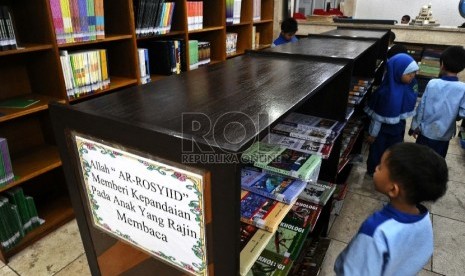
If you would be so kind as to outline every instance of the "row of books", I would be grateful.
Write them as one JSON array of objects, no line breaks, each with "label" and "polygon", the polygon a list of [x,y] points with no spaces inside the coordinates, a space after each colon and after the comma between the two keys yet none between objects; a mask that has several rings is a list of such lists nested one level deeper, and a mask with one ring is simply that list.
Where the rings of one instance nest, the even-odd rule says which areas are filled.
[{"label": "row of books", "polygon": [[93,49],[95,50],[82,51],[71,53],[65,50],[60,51],[60,57],[68,98],[73,99],[97,91],[108,88],[110,84],[110,79],[108,73],[107,58],[106,49]]},{"label": "row of books", "polygon": [[50,4],[57,43],[60,44],[96,40],[105,38],[104,9],[103,0],[50,0]]},{"label": "row of books", "polygon": [[348,103],[354,105],[359,105],[370,88],[374,80],[374,79],[370,78],[354,77],[351,80],[351,84],[349,94]]},{"label": "row of books", "polygon": [[[335,191],[336,186],[326,182],[307,182],[278,175],[270,174],[251,169],[244,168],[241,175],[241,186],[243,190],[241,196],[241,256],[240,275],[260,275],[264,266],[275,267],[273,271],[281,274],[268,274],[271,275],[286,275],[302,249],[307,235],[313,231],[323,207]],[[274,260],[275,264],[271,265],[270,260]]]},{"label": "row of books", "polygon": [[142,84],[145,84],[151,81],[150,75],[149,58],[148,49],[146,48],[138,48],[139,72],[140,70],[140,80]]},{"label": "row of books", "polygon": [[263,0],[253,0],[253,21],[260,21],[261,19],[261,1]]},{"label": "row of books", "polygon": [[240,23],[241,15],[241,8],[242,0],[226,0],[226,24],[229,25],[236,24]]},{"label": "row of books", "polygon": [[195,30],[202,29],[203,27],[203,1],[187,1],[187,14],[188,30]]},{"label": "row of books", "polygon": [[210,42],[207,41],[189,40],[189,62],[190,70],[196,69],[201,66],[208,65],[211,61],[211,46]]},{"label": "row of books", "polygon": [[38,216],[37,210],[33,198],[29,196],[25,196],[22,188],[18,187],[5,192],[3,195],[0,195],[0,243],[2,248],[7,250],[12,248],[21,241],[22,238],[29,232],[44,223],[44,220],[40,219]]},{"label": "row of books", "polygon": [[226,34],[226,55],[230,55],[235,54],[237,49],[237,45],[238,33],[235,33],[229,32],[227,33]]},{"label": "row of books", "polygon": [[16,49],[17,45],[15,31],[14,27],[12,14],[10,9],[8,6],[0,5],[0,51]]},{"label": "row of books", "polygon": [[0,138],[0,187],[2,187],[14,180],[14,175],[10,156],[8,148],[7,140],[4,138]]},{"label": "row of books", "polygon": [[163,0],[133,0],[134,12],[136,31],[136,35],[139,37],[169,33],[171,29],[171,24],[173,16],[175,6],[175,2],[167,2]]},{"label": "row of books", "polygon": [[150,62],[149,67],[150,72],[163,75],[180,74],[182,69],[185,65],[183,64],[185,59],[180,57],[185,55],[185,40],[160,40],[158,41],[147,41],[144,47],[148,49],[148,54]]}]

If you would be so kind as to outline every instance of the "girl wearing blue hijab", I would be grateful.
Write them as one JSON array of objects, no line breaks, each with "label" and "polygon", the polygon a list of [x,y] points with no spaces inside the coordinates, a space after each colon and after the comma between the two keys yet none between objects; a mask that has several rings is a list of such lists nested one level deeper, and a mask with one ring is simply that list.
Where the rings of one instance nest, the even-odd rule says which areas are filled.
[{"label": "girl wearing blue hijab", "polygon": [[405,130],[405,119],[414,115],[414,110],[416,102],[417,94],[411,84],[419,67],[413,58],[407,54],[401,53],[390,58],[387,64],[387,70],[380,86],[373,94],[368,104],[364,109],[371,119],[367,142],[371,144],[367,161],[367,174],[372,176],[375,170],[376,166],[380,163],[381,157],[385,150],[392,145],[403,141]]}]

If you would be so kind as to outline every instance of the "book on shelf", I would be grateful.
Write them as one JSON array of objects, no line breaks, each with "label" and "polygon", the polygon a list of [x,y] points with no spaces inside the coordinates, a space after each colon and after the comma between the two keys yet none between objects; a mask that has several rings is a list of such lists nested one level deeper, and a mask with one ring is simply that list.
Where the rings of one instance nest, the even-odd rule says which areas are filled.
[{"label": "book on shelf", "polygon": [[[354,113],[355,109],[353,106],[347,106],[345,120],[347,121],[351,118]],[[347,126],[344,129],[344,131],[347,127]]]},{"label": "book on shelf", "polygon": [[363,99],[363,97],[349,95],[348,99],[348,103],[354,105],[359,105]]},{"label": "book on shelf", "polygon": [[247,276],[261,276],[265,275],[270,276],[287,276],[293,264],[293,261],[280,255],[274,253],[267,250],[264,250],[255,262],[250,270],[247,274]]},{"label": "book on shelf", "polygon": [[199,52],[198,54],[199,47],[198,45],[199,41],[197,40],[189,40],[189,69],[192,70],[197,69],[199,64],[198,65],[199,59]]},{"label": "book on shelf", "polygon": [[15,178],[12,166],[12,164],[8,148],[7,140],[4,138],[0,138],[0,187],[4,186],[14,180]]},{"label": "book on shelf", "polygon": [[198,67],[208,65],[211,61],[211,46],[210,42],[206,41],[199,41],[198,44]]},{"label": "book on shelf", "polygon": [[188,29],[189,31],[194,30],[202,29],[203,27],[203,1],[187,1],[187,17]]},{"label": "book on shelf", "polygon": [[226,55],[231,55],[236,53],[237,49],[237,43],[238,35],[237,33],[233,33],[230,32],[226,33]]},{"label": "book on shelf", "polygon": [[142,84],[145,84],[151,81],[150,76],[150,69],[149,64],[148,49],[146,48],[138,48],[139,72],[140,70],[140,80]]},{"label": "book on shelf", "polygon": [[339,134],[331,133],[327,133],[327,132],[314,129],[304,130],[297,127],[292,126],[279,123],[272,128],[271,131],[273,133],[305,140],[326,144],[330,144],[334,142],[337,138]]},{"label": "book on shelf", "polygon": [[40,100],[29,97],[15,97],[17,98],[13,98],[0,101],[0,108],[13,108],[17,109],[26,108],[40,102]]},{"label": "book on shelf", "polygon": [[240,23],[241,16],[241,12],[242,0],[226,0],[226,25],[229,25],[236,24]]},{"label": "book on shelf", "polygon": [[260,229],[255,226],[242,222],[241,221],[240,236],[240,270],[239,268],[240,275],[246,275],[250,269],[270,240],[273,236],[273,233]]},{"label": "book on shelf", "polygon": [[270,240],[265,249],[289,259],[295,260],[298,256],[309,232],[313,231],[322,209],[321,206],[307,202],[299,198],[293,205],[289,212],[280,224],[274,235],[274,238]]},{"label": "book on shelf", "polygon": [[272,175],[265,173],[261,173],[254,170],[243,168],[241,171],[241,185],[242,189],[282,202],[288,204],[295,201],[298,196],[303,190],[306,187],[307,183],[299,180],[277,175]]},{"label": "book on shelf", "polygon": [[345,126],[344,122],[340,122],[335,120],[333,120],[314,116],[298,113],[292,112],[279,122],[282,124],[287,125],[303,130],[313,130],[324,133],[331,134],[338,134]]},{"label": "book on shelf", "polygon": [[58,44],[72,43],[76,42],[89,41],[105,38],[104,13],[103,0],[49,0],[53,24],[55,30],[56,40]]},{"label": "book on shelf", "polygon": [[163,0],[133,0],[134,14],[135,23],[136,29],[136,34],[138,37],[142,37],[155,35],[166,34],[170,32],[173,15],[175,7],[175,2],[167,2]]},{"label": "book on shelf", "polygon": [[274,145],[279,145],[287,148],[306,153],[320,156],[325,159],[329,157],[333,147],[333,144],[324,144],[312,141],[305,140],[297,138],[281,135],[273,133],[269,133],[266,137],[262,139],[262,142]]},{"label": "book on shelf", "polygon": [[292,204],[286,204],[248,191],[242,190],[241,193],[241,221],[255,226],[261,229],[265,230],[269,232],[275,232],[279,224],[288,212],[292,206]]},{"label": "book on shelf", "polygon": [[315,183],[308,183],[306,187],[303,192],[299,195],[299,198],[307,201],[310,202],[324,206],[331,197],[336,189],[336,185],[331,183],[319,180]]},{"label": "book on shelf", "polygon": [[268,172],[277,173],[306,181],[310,181],[318,178],[319,171],[321,164],[321,156],[304,153],[279,146],[266,144],[261,142],[256,142],[242,154],[242,160],[246,163],[252,164],[256,167],[261,168]]},{"label": "book on shelf", "polygon": [[101,90],[108,88],[110,84],[110,79],[108,74],[107,61],[107,54],[105,49],[96,49],[92,50],[81,51],[69,53],[65,50],[60,51],[60,57],[68,98],[72,99]]},{"label": "book on shelf", "polygon": [[15,30],[15,26],[12,13],[10,7],[5,5],[0,5],[0,51],[3,51],[17,49],[17,44]]}]

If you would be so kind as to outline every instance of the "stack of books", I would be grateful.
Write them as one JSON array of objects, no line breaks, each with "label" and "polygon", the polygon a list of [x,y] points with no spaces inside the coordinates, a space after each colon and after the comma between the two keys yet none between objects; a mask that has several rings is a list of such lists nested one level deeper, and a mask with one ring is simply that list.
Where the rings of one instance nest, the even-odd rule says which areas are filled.
[{"label": "stack of books", "polygon": [[11,160],[9,153],[7,141],[5,138],[0,138],[0,187],[2,187],[14,180],[14,175]]},{"label": "stack of books", "polygon": [[[242,189],[241,200],[241,221],[260,230],[268,233],[261,232],[262,237],[260,244],[255,244],[252,251],[241,251],[240,275],[253,275],[259,272],[266,265],[270,265],[269,259],[275,261],[275,269],[281,273],[289,270],[292,264],[292,257],[298,253],[291,253],[300,250],[301,246],[300,240],[304,240],[306,235],[314,226],[321,210],[317,205],[315,209],[318,213],[313,219],[309,219],[310,209],[302,210],[304,204],[306,209],[311,203],[297,198],[307,186],[308,182],[317,180],[321,163],[321,157],[293,150],[280,146],[257,142],[244,152],[241,160],[254,166],[243,168],[241,176],[241,185]],[[291,243],[293,249],[288,252],[272,252],[273,245],[279,249],[280,242],[284,248]],[[269,274],[273,275],[286,275],[284,274]],[[264,249],[268,246],[268,250]]]},{"label": "stack of books", "polygon": [[133,0],[134,10],[134,15],[136,30],[136,35],[139,37],[143,37],[147,36],[165,34],[170,32],[172,19],[175,6],[175,2],[167,2],[163,0]]},{"label": "stack of books", "polygon": [[335,141],[345,127],[345,122],[341,122],[309,115],[297,113],[291,113],[272,129],[270,134],[261,141],[268,143],[281,146],[301,152],[320,156],[323,158],[328,158],[333,147]]},{"label": "stack of books", "polygon": [[204,41],[193,40],[189,40],[189,66],[190,70],[193,70],[199,68],[197,67],[208,65],[211,61],[211,46],[210,42]]},{"label": "stack of books", "polygon": [[44,223],[44,220],[39,218],[33,198],[29,196],[25,196],[22,189],[20,187],[9,190],[3,196],[0,196],[0,239],[1,247],[7,250],[10,249],[20,242],[23,237],[29,232]]},{"label": "stack of books", "polygon": [[17,44],[16,40],[15,29],[12,14],[10,9],[8,6],[0,5],[0,51],[3,51],[17,49]]},{"label": "stack of books", "polygon": [[105,49],[94,49],[96,50],[81,51],[73,53],[69,53],[65,50],[60,51],[60,57],[68,98],[73,99],[90,93],[108,88],[110,84],[110,79],[108,74],[107,59],[107,54]]},{"label": "stack of books", "polygon": [[50,4],[57,43],[60,44],[96,40],[105,38],[104,9],[104,4],[103,0],[50,0]]},{"label": "stack of books", "polygon": [[370,88],[374,80],[374,79],[371,78],[353,77],[351,81],[351,87],[349,93],[348,103],[353,105],[357,105],[360,104],[363,98],[366,94]]}]

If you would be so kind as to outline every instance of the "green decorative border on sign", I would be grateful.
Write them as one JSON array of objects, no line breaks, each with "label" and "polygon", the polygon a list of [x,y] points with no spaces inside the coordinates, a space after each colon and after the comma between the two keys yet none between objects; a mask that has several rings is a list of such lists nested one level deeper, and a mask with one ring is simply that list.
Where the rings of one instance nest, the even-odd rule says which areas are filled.
[{"label": "green decorative border on sign", "polygon": [[[194,216],[200,227],[200,237],[191,249],[195,256],[204,261],[199,263],[192,263],[190,264],[179,261],[173,256],[169,256],[160,251],[155,251],[144,249],[166,261],[184,269],[194,274],[201,275],[206,275],[206,258],[204,232],[202,225],[204,225],[203,216],[203,199],[201,179],[190,176],[176,170],[162,166],[151,164],[144,160],[138,159],[132,156],[125,156],[129,158],[135,159],[140,163],[145,166],[147,170],[164,176],[169,175],[181,182],[185,182],[185,188],[193,191],[199,200],[191,200],[189,204],[190,211]],[[118,230],[114,230],[99,217],[96,211],[100,208],[89,189],[88,179],[91,169],[91,164],[83,156],[91,151],[96,151],[103,155],[107,155],[115,159],[126,155],[122,153],[108,149],[103,146],[88,142],[76,140],[76,143],[83,172],[83,177],[86,184],[86,192],[89,200],[94,222],[97,225],[128,241],[137,246],[142,247],[128,235]]]}]

